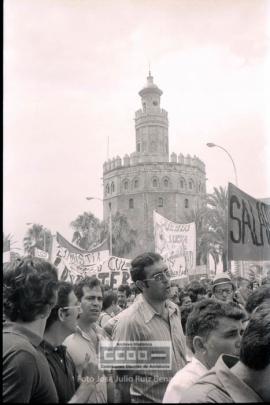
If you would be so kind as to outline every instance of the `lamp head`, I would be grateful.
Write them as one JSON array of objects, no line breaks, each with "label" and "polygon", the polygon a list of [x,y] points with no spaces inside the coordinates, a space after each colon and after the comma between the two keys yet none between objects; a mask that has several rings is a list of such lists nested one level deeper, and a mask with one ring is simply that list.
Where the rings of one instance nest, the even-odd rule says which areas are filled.
[{"label": "lamp head", "polygon": [[214,147],[217,146],[213,143],[207,143],[206,145],[209,147]]}]

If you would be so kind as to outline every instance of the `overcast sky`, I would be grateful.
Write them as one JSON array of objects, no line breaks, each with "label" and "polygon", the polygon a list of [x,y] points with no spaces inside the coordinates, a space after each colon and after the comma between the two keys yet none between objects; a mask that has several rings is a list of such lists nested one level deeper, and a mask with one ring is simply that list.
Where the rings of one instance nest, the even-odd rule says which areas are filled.
[{"label": "overcast sky", "polygon": [[88,210],[101,217],[103,204],[99,201],[86,201],[85,196],[102,197],[102,165],[107,156],[107,139],[109,135],[109,156],[122,156],[135,150],[134,114],[141,106],[138,91],[145,85],[149,61],[154,81],[163,91],[161,106],[169,112],[169,149],[173,152],[199,156],[206,163],[207,191],[211,192],[214,186],[227,186],[228,181],[234,182],[233,166],[227,154],[219,149],[206,147],[206,142],[214,142],[228,150],[235,161],[240,189],[257,198],[270,197],[270,80],[270,0],[14,0],[6,0],[4,6],[4,233],[12,233],[20,246],[27,227],[26,222],[40,223],[53,231],[58,231],[70,240],[72,233],[69,223],[79,214]]}]

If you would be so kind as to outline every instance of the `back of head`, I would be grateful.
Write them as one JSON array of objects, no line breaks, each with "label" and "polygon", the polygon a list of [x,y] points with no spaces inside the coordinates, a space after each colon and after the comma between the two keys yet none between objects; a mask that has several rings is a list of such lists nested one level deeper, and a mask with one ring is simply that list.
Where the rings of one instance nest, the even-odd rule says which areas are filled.
[{"label": "back of head", "polygon": [[197,302],[198,298],[199,295],[203,296],[206,295],[206,290],[204,286],[199,282],[195,280],[191,282],[190,282],[186,288],[187,291],[192,301],[193,302]]},{"label": "back of head", "polygon": [[125,292],[126,294],[127,299],[131,294],[131,292],[132,292],[130,287],[128,287],[130,286],[126,284],[122,284],[118,287],[117,291],[120,292]]},{"label": "back of head", "polygon": [[270,287],[259,287],[259,288],[252,292],[252,294],[248,297],[245,308],[247,312],[251,314],[255,309],[257,307],[262,304],[266,301],[269,301],[270,303]]},{"label": "back of head", "polygon": [[107,310],[110,306],[114,304],[116,305],[117,303],[117,294],[115,292],[111,291],[110,291],[104,294],[104,296],[102,309],[103,311]]},{"label": "back of head", "polygon": [[210,299],[204,299],[194,304],[192,312],[189,315],[187,321],[186,328],[187,344],[194,354],[193,340],[195,336],[200,336],[207,339],[210,333],[215,330],[218,326],[221,318],[229,318],[235,320],[240,320],[244,319],[245,315],[243,311],[239,307],[233,303],[229,302],[223,302]]},{"label": "back of head", "polygon": [[47,330],[59,319],[58,314],[59,307],[60,308],[64,308],[68,306],[69,299],[69,295],[73,290],[73,286],[70,282],[60,281],[59,280],[58,287],[58,295],[57,302],[54,308],[52,309],[50,314],[46,322],[46,325],[45,330]]},{"label": "back of head", "polygon": [[240,361],[246,366],[251,369],[256,370],[262,370],[270,365],[270,304],[262,304],[252,314],[248,324],[242,337],[240,353]]},{"label": "back of head", "polygon": [[151,252],[147,252],[138,256],[134,259],[132,260],[131,264],[131,268],[130,272],[131,276],[133,282],[136,282],[138,280],[143,280],[146,278],[145,267],[150,266],[157,262],[161,260],[163,260],[162,256],[157,253]]},{"label": "back of head", "polygon": [[57,272],[56,268],[49,262],[40,259],[29,257],[18,260],[10,265],[4,273],[3,282],[3,297],[4,311],[5,315],[9,320],[14,321],[31,322],[35,320],[37,316],[44,313],[49,306],[54,307],[56,299],[56,293],[58,285]]}]

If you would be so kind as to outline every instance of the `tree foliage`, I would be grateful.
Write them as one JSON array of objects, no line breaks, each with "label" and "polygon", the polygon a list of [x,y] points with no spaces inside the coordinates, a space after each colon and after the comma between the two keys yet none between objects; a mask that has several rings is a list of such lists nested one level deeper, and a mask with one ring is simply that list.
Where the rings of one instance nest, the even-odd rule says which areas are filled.
[{"label": "tree foliage", "polygon": [[25,254],[33,254],[34,250],[35,247],[42,250],[49,252],[51,241],[52,235],[50,230],[46,229],[43,225],[39,224],[31,224],[33,225],[27,229],[26,235],[23,240]]},{"label": "tree foliage", "polygon": [[[106,240],[109,247],[110,242],[109,221],[101,221],[90,212],[85,212],[80,215],[70,224],[74,231],[72,241],[78,246],[86,250],[90,250],[101,243]],[[121,257],[129,253],[131,249],[135,246],[137,233],[135,230],[130,227],[127,217],[118,212],[112,216],[112,251],[113,255]]]}]

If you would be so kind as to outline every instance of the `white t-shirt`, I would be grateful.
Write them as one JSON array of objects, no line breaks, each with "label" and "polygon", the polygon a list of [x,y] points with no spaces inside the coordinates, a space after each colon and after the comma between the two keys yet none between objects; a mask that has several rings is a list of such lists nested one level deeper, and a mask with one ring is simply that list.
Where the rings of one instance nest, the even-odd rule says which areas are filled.
[{"label": "white t-shirt", "polygon": [[163,398],[163,403],[178,403],[180,402],[183,391],[190,387],[194,383],[208,371],[208,370],[199,360],[192,356],[192,360],[182,369],[177,372],[171,380],[168,385],[165,394]]}]

